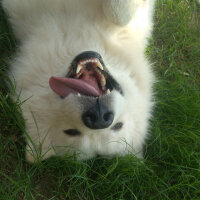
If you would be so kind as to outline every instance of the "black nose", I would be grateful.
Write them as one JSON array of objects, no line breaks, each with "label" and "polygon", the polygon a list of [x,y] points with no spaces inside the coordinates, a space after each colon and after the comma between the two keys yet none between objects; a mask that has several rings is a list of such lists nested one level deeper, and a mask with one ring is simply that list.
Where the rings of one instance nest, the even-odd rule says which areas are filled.
[{"label": "black nose", "polygon": [[114,113],[111,111],[105,106],[98,103],[93,107],[91,108],[82,115],[82,119],[85,125],[88,127],[92,129],[103,129],[108,127],[112,124],[114,117]]}]

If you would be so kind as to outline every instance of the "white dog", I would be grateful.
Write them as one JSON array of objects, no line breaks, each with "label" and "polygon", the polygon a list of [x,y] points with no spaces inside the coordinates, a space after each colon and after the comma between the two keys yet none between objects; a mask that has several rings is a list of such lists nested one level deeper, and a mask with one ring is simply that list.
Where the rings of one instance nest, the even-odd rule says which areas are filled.
[{"label": "white dog", "polygon": [[100,155],[110,157],[118,155],[123,156],[127,154],[134,154],[141,159],[143,145],[147,136],[148,128],[148,122],[152,108],[152,91],[153,77],[150,66],[145,57],[144,53],[148,38],[151,32],[154,0],[3,0],[3,6],[8,15],[15,34],[20,43],[17,55],[11,65],[11,77],[16,85],[16,97],[19,97],[22,103],[22,111],[26,124],[27,138],[26,159],[32,162],[44,159],[54,155],[75,154],[78,159],[88,159]]}]

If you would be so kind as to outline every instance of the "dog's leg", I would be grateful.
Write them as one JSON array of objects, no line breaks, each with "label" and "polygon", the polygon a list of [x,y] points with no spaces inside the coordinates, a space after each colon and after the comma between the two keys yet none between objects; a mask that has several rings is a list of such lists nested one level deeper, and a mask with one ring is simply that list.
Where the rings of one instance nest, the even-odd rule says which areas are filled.
[{"label": "dog's leg", "polygon": [[135,11],[138,5],[138,0],[103,0],[103,9],[104,13],[109,20],[118,25],[123,26],[129,23],[132,18]]},{"label": "dog's leg", "polygon": [[2,5],[5,11],[8,15],[8,18],[12,26],[14,32],[17,39],[21,41],[24,41],[27,35],[28,36],[29,35],[36,23],[37,24],[42,18],[42,16],[45,12],[49,12],[55,8],[56,11],[56,6],[61,7],[65,4],[65,0],[56,1],[54,0],[2,0]]},{"label": "dog's leg", "polygon": [[32,11],[37,3],[39,1],[33,0],[35,1],[23,0],[3,0],[2,3],[4,10],[7,13],[8,17],[8,18],[11,24],[16,37],[19,40],[23,40],[27,34],[29,30],[29,24],[32,23],[33,19],[32,15]]},{"label": "dog's leg", "polygon": [[134,16],[136,12],[140,5],[141,6],[145,5],[147,6],[151,9],[152,9],[154,2],[154,0],[102,0],[104,14],[108,19],[109,20],[115,24],[119,25],[120,26],[124,26],[128,24],[132,19]]}]

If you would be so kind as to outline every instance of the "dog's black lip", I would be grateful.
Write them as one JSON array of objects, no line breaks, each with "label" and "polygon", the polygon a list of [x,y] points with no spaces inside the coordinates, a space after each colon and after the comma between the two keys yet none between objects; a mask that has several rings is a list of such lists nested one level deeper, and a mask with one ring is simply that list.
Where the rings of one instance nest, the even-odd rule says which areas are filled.
[{"label": "dog's black lip", "polygon": [[108,72],[104,70],[103,72],[102,70],[102,72],[106,78],[106,88],[113,88],[119,92],[122,96],[124,95],[123,91],[120,85],[109,73],[110,72]]},{"label": "dog's black lip", "polygon": [[100,54],[96,52],[92,51],[85,51],[75,57],[71,64],[71,67],[69,71],[66,76],[66,77],[73,78],[76,73],[77,66],[80,61],[82,60],[91,59],[89,58],[94,58],[98,59],[102,66],[103,66],[104,70],[98,69],[99,70],[102,72],[106,79],[106,88],[111,90],[109,91],[112,91],[114,89],[119,92],[122,96],[124,95],[123,91],[120,85],[112,76],[107,69]]}]

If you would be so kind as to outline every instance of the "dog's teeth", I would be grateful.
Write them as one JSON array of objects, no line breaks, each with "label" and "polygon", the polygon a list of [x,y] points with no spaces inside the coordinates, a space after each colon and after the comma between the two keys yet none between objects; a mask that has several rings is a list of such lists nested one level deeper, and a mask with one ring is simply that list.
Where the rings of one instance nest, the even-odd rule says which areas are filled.
[{"label": "dog's teeth", "polygon": [[107,95],[110,94],[110,90],[109,88],[106,92]]},{"label": "dog's teeth", "polygon": [[106,80],[104,76],[102,74],[101,83],[102,87],[105,87],[106,83]]},{"label": "dog's teeth", "polygon": [[104,70],[102,65],[101,64],[97,66],[102,70]]},{"label": "dog's teeth", "polygon": [[104,86],[102,86],[102,90],[105,91],[106,89],[106,87]]},{"label": "dog's teeth", "polygon": [[83,61],[79,64],[84,65],[88,62],[87,61]]},{"label": "dog's teeth", "polygon": [[98,60],[97,62],[98,68],[101,68],[99,69],[104,70],[102,65]]},{"label": "dog's teeth", "polygon": [[78,74],[81,70],[82,68],[83,67],[79,64],[77,67],[76,73]]}]

